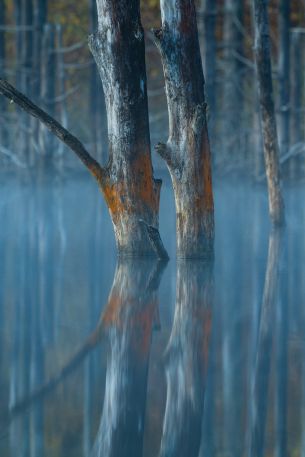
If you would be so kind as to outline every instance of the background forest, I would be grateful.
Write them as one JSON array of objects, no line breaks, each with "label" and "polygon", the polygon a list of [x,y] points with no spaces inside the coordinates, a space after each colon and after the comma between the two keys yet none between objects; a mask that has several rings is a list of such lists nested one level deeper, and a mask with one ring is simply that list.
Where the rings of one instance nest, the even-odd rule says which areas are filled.
[{"label": "background forest", "polygon": [[[105,161],[107,157],[107,126],[102,87],[95,63],[87,45],[87,35],[96,28],[96,6],[93,0],[70,1],[0,0],[0,73],[78,136],[95,156]],[[214,171],[220,174],[243,173],[260,180],[263,171],[263,161],[253,51],[253,27],[251,2],[247,0],[203,0],[196,6],[205,73],[210,133]],[[305,1],[271,0],[269,6],[272,47],[274,88],[283,173],[284,177],[304,176],[303,158],[304,146],[304,95]],[[58,161],[58,156],[63,157],[62,163],[74,167],[78,165],[71,154],[62,155],[64,148],[41,127],[1,98],[1,160],[7,166],[33,166],[40,158]],[[152,146],[167,138],[167,124],[168,120],[162,68],[158,51],[153,43],[151,29],[160,25],[159,1],[142,0],[142,20],[146,35],[146,53]],[[162,161],[154,157],[156,168],[164,168]]]},{"label": "background forest", "polygon": [[[197,16],[208,107],[208,124],[213,164],[215,207],[215,263],[170,261],[164,271],[159,262],[116,260],[115,234],[107,206],[98,187],[72,152],[33,118],[0,95],[0,163],[2,168],[0,212],[0,457],[4,456],[86,457],[111,455],[98,449],[104,438],[118,448],[115,456],[231,457],[305,456],[305,260],[305,207],[304,202],[305,146],[305,0],[269,0],[269,13],[272,49],[272,72],[284,190],[286,229],[270,230],[258,93],[254,53],[253,0],[197,0]],[[105,164],[108,156],[107,120],[101,79],[88,45],[88,36],[97,28],[96,0],[0,0],[0,75],[79,138],[93,157]],[[160,26],[160,0],[141,0],[142,21],[145,30],[151,146],[168,140],[168,111],[160,53],[154,44],[151,29]],[[171,259],[177,255],[174,193],[164,161],[153,152],[155,177],[163,179],[160,206],[160,234]],[[109,419],[112,413],[121,421],[116,430]]]}]

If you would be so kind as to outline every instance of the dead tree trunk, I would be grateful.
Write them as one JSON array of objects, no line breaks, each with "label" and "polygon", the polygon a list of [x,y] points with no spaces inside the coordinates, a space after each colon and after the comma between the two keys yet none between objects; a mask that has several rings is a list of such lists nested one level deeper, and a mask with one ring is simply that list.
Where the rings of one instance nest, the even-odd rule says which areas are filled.
[{"label": "dead tree trunk", "polygon": [[[0,127],[0,144],[5,147],[9,146],[8,145],[8,138],[7,129],[6,125],[5,118],[7,107],[6,101],[2,98],[0,101],[0,114],[1,118]],[[1,75],[5,75],[6,55],[6,48],[5,31],[3,28],[0,32],[0,71]],[[0,0],[0,26],[4,27],[6,24],[6,5],[4,0]]]},{"label": "dead tree trunk", "polygon": [[204,29],[205,51],[205,65],[206,87],[206,95],[211,121],[209,124],[212,143],[215,135],[216,109],[216,61],[217,53],[216,30],[216,22],[217,6],[214,0],[204,0]]},{"label": "dead tree trunk", "polygon": [[[161,181],[153,181],[151,161],[149,150],[142,154],[138,149],[139,156],[135,158],[124,149],[124,138],[119,142],[122,147],[121,153],[125,153],[126,158],[119,155],[120,149],[113,150],[118,154],[113,154],[108,166],[104,168],[91,156],[80,141],[63,127],[55,120],[7,82],[0,78],[0,93],[15,103],[32,116],[38,119],[56,136],[72,150],[96,179],[104,196],[112,218],[119,253],[120,257],[132,256],[136,257],[151,256],[156,256],[164,259],[168,257],[160,237],[158,229],[155,224],[158,224],[158,210]],[[121,109],[126,115],[130,114],[128,105],[124,104]],[[136,133],[136,124],[131,131]],[[136,99],[135,104],[140,103]]]},{"label": "dead tree trunk", "polygon": [[292,123],[291,136],[292,144],[294,144],[302,141],[302,87],[304,75],[303,57],[304,51],[304,38],[301,31],[297,28],[292,29],[292,73],[294,77],[293,79],[292,98],[292,120],[291,118]]},{"label": "dead tree trunk", "polygon": [[286,154],[288,152],[290,140],[289,136],[290,100],[290,0],[280,0],[279,11],[279,64],[280,108],[280,150],[282,154]]},{"label": "dead tree trunk", "polygon": [[268,0],[254,0],[255,34],[255,54],[261,115],[264,149],[265,164],[269,194],[269,210],[271,219],[274,225],[282,225],[285,219],[284,212],[284,204],[281,189],[278,140],[273,95],[273,89],[271,67],[270,42],[268,12],[267,8],[268,4]]},{"label": "dead tree trunk", "polygon": [[[98,70],[96,66],[92,66],[90,72],[90,112],[92,140],[96,156],[103,163],[105,163],[106,157],[107,147],[105,143],[105,139],[107,136],[107,117],[105,111],[105,104],[103,88],[99,75]],[[94,33],[98,26],[96,0],[89,0],[89,7],[90,33]]]},{"label": "dead tree trunk", "polygon": [[41,71],[42,45],[43,33],[44,27],[47,21],[48,4],[48,0],[34,0],[33,9],[34,34],[33,39],[33,79],[32,83],[34,100],[39,101],[40,100],[41,84]]},{"label": "dead tree trunk", "polygon": [[98,32],[89,38],[89,45],[97,64],[103,84],[108,120],[109,160],[106,170],[103,188],[104,193],[114,225],[118,249],[122,256],[135,255],[147,256],[155,254],[149,241],[145,227],[140,221],[143,220],[154,227],[158,227],[158,217],[161,181],[154,179],[151,159],[147,96],[144,35],[140,19],[139,0],[97,0],[98,14]]},{"label": "dead tree trunk", "polygon": [[154,31],[155,41],[160,51],[164,70],[169,117],[169,138],[166,145],[159,143],[156,147],[157,151],[166,162],[172,179],[175,196],[177,224],[177,256],[183,258],[200,258],[209,257],[213,251],[214,231],[214,211],[212,185],[210,150],[206,118],[206,104],[204,94],[204,79],[198,37],[195,8],[193,0],[177,0],[173,6],[165,0],[161,0],[162,22],[162,29]]},{"label": "dead tree trunk", "polygon": [[[40,85],[41,93],[41,101],[46,111],[53,117],[55,113],[56,79],[56,67],[55,44],[55,27],[51,24],[46,24],[43,31],[42,48],[41,69],[40,73],[41,79]],[[41,126],[39,134],[39,144],[41,149],[40,153],[47,161],[51,159],[54,148],[54,136],[47,131],[44,126]]]},{"label": "dead tree trunk", "polygon": [[243,20],[243,0],[225,0],[224,31],[224,67],[223,120],[223,127],[222,131],[223,139],[223,165],[230,166],[233,160],[238,160],[240,152],[240,142],[242,130],[241,123],[243,119],[242,111],[243,109],[243,80],[242,76],[243,64],[240,62],[243,57],[243,35],[241,31]]},{"label": "dead tree trunk", "polygon": [[[22,56],[21,79],[21,90],[32,95],[32,73],[33,29],[32,31],[33,23],[33,15],[32,0],[22,0],[22,11],[21,15],[22,19],[22,25],[24,29],[22,33],[22,51],[21,58]],[[30,157],[30,139],[31,135],[30,133],[31,127],[29,118],[23,112],[20,118],[21,125],[20,126],[21,131],[20,142],[18,146],[22,158],[26,157],[28,161]]]}]

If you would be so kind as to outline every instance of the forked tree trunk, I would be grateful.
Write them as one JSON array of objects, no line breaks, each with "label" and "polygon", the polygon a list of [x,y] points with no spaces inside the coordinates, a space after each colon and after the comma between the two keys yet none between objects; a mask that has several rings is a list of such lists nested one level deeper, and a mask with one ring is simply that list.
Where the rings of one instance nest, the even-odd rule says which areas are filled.
[{"label": "forked tree trunk", "polygon": [[97,64],[103,84],[108,121],[109,161],[105,171],[103,190],[110,212],[114,226],[118,248],[121,255],[126,256],[133,254],[144,256],[155,255],[144,226],[141,221],[158,228],[158,216],[161,181],[154,179],[151,159],[146,79],[144,35],[140,19],[140,9],[139,0],[97,0],[98,16],[98,31],[89,38],[89,45]]},{"label": "forked tree trunk", "polygon": [[273,95],[273,89],[271,67],[270,41],[269,28],[268,12],[267,8],[268,4],[268,0],[254,0],[255,32],[255,53],[257,73],[263,135],[265,164],[269,194],[269,210],[271,219],[274,225],[282,225],[285,219],[284,212],[284,204],[282,196],[280,178],[279,151],[275,113]]},{"label": "forked tree trunk", "polygon": [[177,0],[174,4],[166,0],[161,0],[162,22],[162,29],[154,31],[155,41],[160,51],[164,70],[169,116],[169,138],[166,145],[159,143],[156,147],[157,151],[166,162],[172,179],[175,196],[177,224],[177,256],[183,258],[200,258],[209,257],[213,251],[214,231],[214,212],[209,143],[206,118],[206,104],[204,94],[204,79],[198,37],[194,0]]}]

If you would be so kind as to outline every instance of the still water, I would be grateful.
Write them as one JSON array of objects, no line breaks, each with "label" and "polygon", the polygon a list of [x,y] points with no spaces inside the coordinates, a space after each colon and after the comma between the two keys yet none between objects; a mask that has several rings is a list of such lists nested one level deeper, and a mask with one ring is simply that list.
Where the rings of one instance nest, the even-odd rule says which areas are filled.
[{"label": "still water", "polygon": [[214,264],[175,261],[175,227],[173,199],[168,180],[164,181],[161,205],[161,234],[171,257],[167,266],[150,260],[117,262],[111,224],[101,196],[91,178],[81,174],[73,176],[49,176],[34,180],[28,176],[2,176],[0,206],[0,457],[108,457],[180,457],[305,456],[305,223],[304,184],[286,188],[287,227],[284,233],[270,233],[265,189],[242,182],[215,182],[216,225],[216,252]]}]

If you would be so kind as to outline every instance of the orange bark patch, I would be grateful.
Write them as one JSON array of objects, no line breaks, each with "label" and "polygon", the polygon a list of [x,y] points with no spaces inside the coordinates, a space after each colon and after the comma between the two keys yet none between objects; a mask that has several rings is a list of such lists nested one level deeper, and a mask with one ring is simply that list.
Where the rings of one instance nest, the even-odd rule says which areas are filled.
[{"label": "orange bark patch", "polygon": [[204,209],[208,211],[213,211],[214,207],[213,194],[212,181],[211,168],[210,147],[207,132],[205,127],[203,131],[202,146],[202,155],[203,159],[202,163],[203,169],[202,171],[204,184]]},{"label": "orange bark patch", "polygon": [[158,199],[154,188],[154,184],[152,172],[152,168],[149,155],[145,154],[141,154],[134,160],[130,166],[131,168],[128,179],[112,183],[109,178],[105,180],[101,183],[101,188],[114,222],[115,223],[122,214],[130,214],[141,211],[146,208],[154,212],[158,212]]}]

